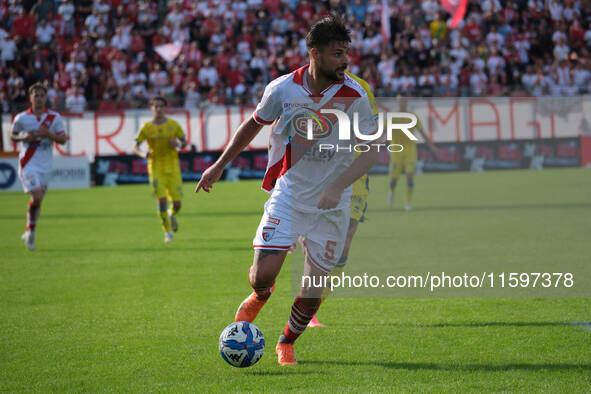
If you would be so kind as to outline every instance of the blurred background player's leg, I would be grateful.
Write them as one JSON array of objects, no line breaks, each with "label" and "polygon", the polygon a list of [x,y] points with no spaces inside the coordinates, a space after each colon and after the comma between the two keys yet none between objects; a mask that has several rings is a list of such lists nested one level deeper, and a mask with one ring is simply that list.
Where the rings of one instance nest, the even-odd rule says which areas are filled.
[{"label": "blurred background player's leg", "polygon": [[407,172],[406,174],[407,186],[406,190],[407,192],[407,196],[405,204],[405,210],[409,211],[412,210],[412,200],[414,188],[414,173],[412,172]]},{"label": "blurred background player's leg", "polygon": [[172,234],[170,220],[168,213],[167,205],[167,198],[158,198],[158,210],[159,216],[161,220],[161,224],[165,235],[164,241],[167,243],[172,241]]},{"label": "blurred background player's leg", "polygon": [[390,177],[389,181],[389,185],[390,189],[388,199],[388,206],[393,208],[394,202],[395,190],[397,183],[398,179],[402,172],[404,151],[400,152],[394,152],[390,153],[389,174]]},{"label": "blurred background player's leg", "polygon": [[167,191],[168,197],[171,202],[171,205],[168,212],[170,220],[171,228],[173,232],[178,232],[178,223],[176,215],[180,211],[181,207],[182,191],[182,179],[180,169],[171,176],[169,182],[170,182],[167,186]]},{"label": "blurred background player's leg", "polygon": [[170,218],[171,228],[173,232],[177,232],[178,230],[178,222],[176,216],[176,215],[179,211],[181,207],[181,201],[179,200],[172,200],[171,207],[168,212]]},{"label": "blurred background player's leg", "polygon": [[150,174],[150,182],[152,189],[154,195],[157,200],[158,204],[158,215],[161,221],[161,225],[164,232],[165,233],[164,242],[167,243],[172,241],[172,234],[169,216],[168,213],[166,190],[166,181],[165,177],[159,174]]},{"label": "blurred background player's leg", "polygon": [[35,233],[36,225],[40,215],[41,204],[45,194],[47,188],[45,185],[30,192],[30,199],[28,204],[27,215],[26,217],[27,221],[26,226],[26,230],[23,234],[21,238],[25,244],[28,250],[33,251],[35,250]]},{"label": "blurred background player's leg", "polygon": [[407,186],[407,195],[406,199],[405,208],[408,211],[412,210],[412,202],[414,187],[414,177],[416,166],[417,159],[417,155],[416,144],[410,144],[404,149],[408,151],[404,155],[405,157],[404,168],[406,176]]}]

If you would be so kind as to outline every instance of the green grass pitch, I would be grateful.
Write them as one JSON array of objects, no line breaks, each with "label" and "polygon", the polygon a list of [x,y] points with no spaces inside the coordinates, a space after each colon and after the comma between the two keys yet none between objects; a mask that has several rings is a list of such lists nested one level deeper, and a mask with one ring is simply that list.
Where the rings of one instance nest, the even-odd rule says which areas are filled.
[{"label": "green grass pitch", "polygon": [[[327,328],[308,329],[296,344],[297,367],[278,367],[273,347],[287,320],[292,300],[290,266],[302,261],[287,261],[278,280],[277,290],[255,323],[262,329],[267,341],[266,353],[257,365],[244,369],[233,368],[223,361],[217,351],[219,333],[232,319],[236,308],[250,290],[246,275],[252,259],[251,241],[266,199],[257,182],[217,183],[212,194],[192,194],[193,185],[185,184],[179,231],[171,244],[165,245],[148,185],[48,192],[37,229],[37,252],[29,253],[19,239],[24,227],[27,196],[21,193],[0,193],[0,392],[386,392],[499,391],[591,392],[591,324],[591,298],[334,298],[327,300],[317,315]],[[515,259],[517,270],[520,259],[554,260],[557,271],[562,261],[591,262],[591,176],[588,169],[423,175],[417,178],[413,212],[401,210],[405,184],[400,183],[395,210],[386,210],[386,177],[373,177],[368,216],[374,223],[381,221],[392,230],[391,244],[403,252],[404,260],[449,256],[463,264],[496,256]],[[365,236],[362,223],[358,243]],[[437,241],[444,233],[447,242]]]}]

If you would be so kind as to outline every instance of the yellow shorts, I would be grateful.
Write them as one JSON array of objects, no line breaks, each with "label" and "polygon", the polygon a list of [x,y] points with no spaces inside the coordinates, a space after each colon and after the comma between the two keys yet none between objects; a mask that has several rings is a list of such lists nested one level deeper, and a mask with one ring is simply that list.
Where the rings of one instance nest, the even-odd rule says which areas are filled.
[{"label": "yellow shorts", "polygon": [[353,187],[351,199],[351,206],[350,219],[355,220],[359,222],[363,222],[365,218],[365,212],[367,208],[367,199],[369,192],[369,178],[367,174],[363,175],[363,176],[353,183]]},{"label": "yellow shorts", "polygon": [[153,195],[158,199],[164,198],[168,197],[171,201],[180,201],[182,197],[182,179],[180,169],[171,173],[150,173],[149,180],[152,190]]},{"label": "yellow shorts", "polygon": [[402,174],[403,168],[405,173],[414,173],[416,168],[417,158],[417,153],[416,144],[410,144],[409,146],[405,145],[403,152],[392,152],[390,155],[390,159],[389,170],[390,178],[398,178]]}]

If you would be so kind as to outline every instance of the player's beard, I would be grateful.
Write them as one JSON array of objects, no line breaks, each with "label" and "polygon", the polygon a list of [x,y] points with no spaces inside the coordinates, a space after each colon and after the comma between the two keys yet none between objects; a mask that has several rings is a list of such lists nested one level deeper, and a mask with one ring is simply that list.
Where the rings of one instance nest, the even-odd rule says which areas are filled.
[{"label": "player's beard", "polygon": [[342,78],[337,77],[337,72],[340,71],[344,72],[346,69],[346,67],[340,67],[332,70],[324,68],[325,67],[320,67],[319,70],[322,76],[328,80],[333,81],[333,82],[340,81]]}]

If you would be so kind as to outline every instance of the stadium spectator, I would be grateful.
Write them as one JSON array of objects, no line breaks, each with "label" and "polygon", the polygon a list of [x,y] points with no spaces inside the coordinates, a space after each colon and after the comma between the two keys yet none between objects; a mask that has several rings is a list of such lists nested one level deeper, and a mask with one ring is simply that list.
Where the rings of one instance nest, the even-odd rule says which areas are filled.
[{"label": "stadium spectator", "polygon": [[82,93],[84,91],[75,85],[73,85],[66,97],[66,101],[65,102],[67,110],[71,113],[75,113],[80,114],[84,113],[85,109],[86,109],[87,103],[86,99]]},{"label": "stadium spectator", "polygon": [[75,24],[74,15],[76,11],[73,1],[69,0],[61,3],[57,10],[58,15],[60,15],[61,19],[61,27],[60,32],[62,35],[69,34],[73,35],[75,32]]},{"label": "stadium spectator", "polygon": [[162,69],[161,63],[154,63],[151,71],[148,76],[149,85],[154,88],[156,95],[164,95],[167,93],[163,91],[169,88],[169,79],[168,75],[166,71]]},{"label": "stadium spectator", "polygon": [[558,60],[563,60],[567,59],[570,51],[570,48],[566,45],[565,40],[564,38],[560,37],[559,37],[553,51],[554,57]]},{"label": "stadium spectator", "polygon": [[5,114],[9,114],[11,111],[11,103],[9,99],[4,91],[0,91],[0,113]]},{"label": "stadium spectator", "polygon": [[27,13],[24,8],[20,8],[17,16],[12,23],[11,32],[11,36],[13,37],[17,36],[22,38],[31,36],[35,34],[35,20],[33,16]]},{"label": "stadium spectator", "polygon": [[0,58],[3,68],[5,67],[10,70],[13,70],[18,51],[18,49],[15,40],[10,37],[5,37],[4,39],[0,39],[0,52],[1,50]]},{"label": "stadium spectator", "polygon": [[218,73],[215,67],[211,63],[211,58],[207,58],[203,60],[202,66],[199,70],[198,75],[198,79],[200,84],[206,91],[215,86],[218,80]]},{"label": "stadium spectator", "polygon": [[184,88],[185,92],[185,98],[183,107],[189,110],[198,108],[200,103],[201,96],[199,92],[198,85],[195,80],[192,80],[186,84]]},{"label": "stadium spectator", "polygon": [[48,24],[47,20],[43,19],[37,27],[36,30],[36,35],[37,39],[41,46],[46,47],[50,45],[53,40],[54,35],[56,32],[52,25]]}]

